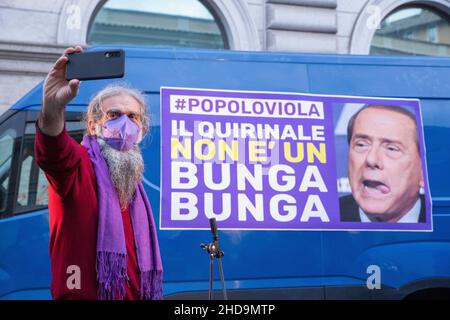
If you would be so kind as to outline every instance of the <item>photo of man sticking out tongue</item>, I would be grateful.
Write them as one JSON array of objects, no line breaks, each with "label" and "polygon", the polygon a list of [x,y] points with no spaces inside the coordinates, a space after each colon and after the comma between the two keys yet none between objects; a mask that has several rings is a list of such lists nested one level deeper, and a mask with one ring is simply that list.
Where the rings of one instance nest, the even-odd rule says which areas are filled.
[{"label": "photo of man sticking out tongue", "polygon": [[348,160],[348,176],[352,195],[345,196],[340,198],[340,207],[341,221],[368,222],[401,222],[412,223],[425,222],[425,210],[424,197],[420,193],[420,189],[424,187],[416,120],[414,115],[407,110],[397,106],[389,106],[367,105],[350,118],[347,129],[347,136],[349,149]]}]

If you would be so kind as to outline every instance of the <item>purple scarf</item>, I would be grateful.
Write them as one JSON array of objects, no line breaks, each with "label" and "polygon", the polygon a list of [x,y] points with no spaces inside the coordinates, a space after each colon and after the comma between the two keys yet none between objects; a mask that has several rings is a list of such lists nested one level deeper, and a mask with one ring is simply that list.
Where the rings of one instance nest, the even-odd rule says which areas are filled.
[{"label": "purple scarf", "polygon": [[[122,217],[118,197],[111,180],[108,167],[95,136],[86,135],[81,143],[87,150],[93,165],[97,180],[99,214],[97,242],[97,260],[96,264],[98,285],[98,300],[124,299],[125,291],[125,285],[128,280],[127,269],[127,255]],[[141,299],[162,299],[162,265],[156,231],[151,207],[141,182],[137,186],[134,198],[130,206],[130,211],[135,243],[141,283],[140,294]]]}]

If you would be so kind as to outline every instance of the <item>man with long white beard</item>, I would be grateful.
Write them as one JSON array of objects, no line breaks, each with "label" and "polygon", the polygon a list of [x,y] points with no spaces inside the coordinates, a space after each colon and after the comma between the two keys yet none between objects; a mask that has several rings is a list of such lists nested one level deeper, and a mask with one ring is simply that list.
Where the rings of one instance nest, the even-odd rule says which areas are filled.
[{"label": "man with long white beard", "polygon": [[68,81],[64,78],[68,54],[83,52],[82,48],[78,46],[65,50],[48,74],[44,83],[42,108],[36,127],[35,156],[37,163],[44,171],[49,183],[50,249],[52,276],[51,290],[53,299],[162,299],[162,266],[156,230],[150,205],[142,185],[144,163],[138,144],[149,129],[145,98],[136,90],[119,86],[109,86],[99,92],[90,102],[86,116],[86,133],[80,145],[70,137],[65,128],[64,110],[66,105],[77,95],[80,82],[76,79]]}]

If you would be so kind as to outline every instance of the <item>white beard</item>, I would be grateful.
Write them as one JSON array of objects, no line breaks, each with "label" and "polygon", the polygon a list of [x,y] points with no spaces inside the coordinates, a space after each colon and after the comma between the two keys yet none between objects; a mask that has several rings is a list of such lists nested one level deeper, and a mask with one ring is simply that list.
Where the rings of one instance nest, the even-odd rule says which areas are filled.
[{"label": "white beard", "polygon": [[139,147],[137,146],[127,151],[119,151],[111,147],[102,138],[97,138],[103,156],[108,166],[112,183],[116,190],[121,208],[124,209],[128,207],[134,196],[137,184],[141,182],[144,170],[144,161]]}]

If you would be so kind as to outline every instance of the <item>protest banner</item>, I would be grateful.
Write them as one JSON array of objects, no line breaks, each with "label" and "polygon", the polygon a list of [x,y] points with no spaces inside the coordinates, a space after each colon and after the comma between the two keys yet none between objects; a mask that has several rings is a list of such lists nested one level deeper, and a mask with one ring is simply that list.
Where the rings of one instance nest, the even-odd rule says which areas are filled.
[{"label": "protest banner", "polygon": [[237,230],[383,230],[432,231],[431,199],[428,183],[422,121],[419,101],[414,99],[393,99],[369,97],[353,97],[309,94],[215,90],[162,87],[161,92],[161,190],[160,229],[209,229],[208,219],[214,217],[222,229]]}]

